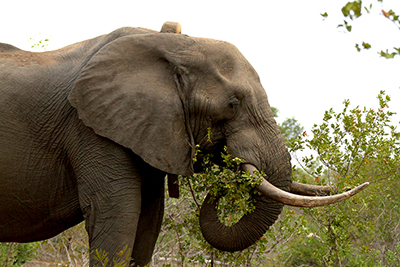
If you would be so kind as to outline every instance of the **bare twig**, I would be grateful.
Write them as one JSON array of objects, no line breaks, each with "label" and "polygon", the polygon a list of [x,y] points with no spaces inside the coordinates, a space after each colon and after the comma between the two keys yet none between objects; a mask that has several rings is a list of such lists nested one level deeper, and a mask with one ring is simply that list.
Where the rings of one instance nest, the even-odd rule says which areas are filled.
[{"label": "bare twig", "polygon": [[187,179],[191,194],[194,201],[198,209],[199,210],[200,210],[200,206],[195,197],[195,195],[193,189],[191,185],[190,179],[187,177],[185,178]]},{"label": "bare twig", "polygon": [[9,260],[11,256],[12,248],[14,247],[15,243],[13,242],[11,243],[9,243],[9,249],[8,247],[7,257],[5,263],[5,267],[9,266],[8,265]]}]

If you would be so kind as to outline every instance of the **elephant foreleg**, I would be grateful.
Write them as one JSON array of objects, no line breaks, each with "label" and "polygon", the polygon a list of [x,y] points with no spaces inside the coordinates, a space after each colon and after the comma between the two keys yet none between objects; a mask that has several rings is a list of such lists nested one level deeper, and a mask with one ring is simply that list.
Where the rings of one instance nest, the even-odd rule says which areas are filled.
[{"label": "elephant foreleg", "polygon": [[141,212],[138,225],[134,247],[133,254],[134,261],[136,266],[144,266],[151,261],[152,254],[159,234],[163,218],[164,210],[164,182],[165,173],[153,169],[148,171],[144,176],[142,183],[142,199]]},{"label": "elephant foreleg", "polygon": [[[102,252],[107,253],[108,263],[106,266],[113,266],[118,263],[130,263],[134,244],[136,236],[136,231],[140,215],[141,203],[140,181],[135,181],[135,179],[129,179],[124,182],[120,181],[121,190],[109,190],[105,196],[100,192],[90,197],[88,205],[84,209],[84,214],[86,227],[89,237],[90,253],[90,266],[97,266],[105,263],[98,255],[98,251],[102,256]],[[113,186],[109,182],[108,186],[112,188]]]},{"label": "elephant foreleg", "polygon": [[[117,263],[125,263],[131,261],[132,255],[141,209],[141,176],[135,162],[141,162],[139,158],[132,155],[127,151],[110,142],[109,146],[101,146],[102,150],[92,150],[90,155],[85,155],[81,157],[85,160],[75,164],[74,170],[77,180],[80,205],[83,213],[89,238],[90,252],[90,266],[113,266]],[[108,264],[99,263],[99,252],[107,253]],[[99,155],[93,153],[97,151]]]}]

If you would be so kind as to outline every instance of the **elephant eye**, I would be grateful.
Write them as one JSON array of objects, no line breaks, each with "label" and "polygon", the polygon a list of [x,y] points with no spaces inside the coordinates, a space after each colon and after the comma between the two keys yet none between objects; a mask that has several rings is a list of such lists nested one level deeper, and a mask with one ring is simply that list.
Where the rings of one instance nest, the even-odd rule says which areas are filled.
[{"label": "elephant eye", "polygon": [[235,100],[230,101],[228,105],[229,106],[229,110],[227,114],[230,114],[227,117],[228,120],[232,119],[237,113],[238,109],[240,105],[240,101],[237,99],[233,99]]},{"label": "elephant eye", "polygon": [[233,110],[236,110],[239,106],[240,102],[239,104],[239,100],[235,99],[235,100],[230,102],[229,104],[229,108]]}]

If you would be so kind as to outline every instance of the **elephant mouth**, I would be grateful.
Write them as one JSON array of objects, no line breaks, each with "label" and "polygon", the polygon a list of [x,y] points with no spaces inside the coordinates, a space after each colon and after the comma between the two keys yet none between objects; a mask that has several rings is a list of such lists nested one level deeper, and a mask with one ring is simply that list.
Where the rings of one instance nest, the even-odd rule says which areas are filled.
[{"label": "elephant mouth", "polygon": [[256,174],[257,168],[250,164],[242,164],[242,171],[248,171],[255,177],[262,180],[262,183],[255,188],[265,196],[286,205],[301,207],[316,207],[330,205],[344,200],[358,193],[367,187],[370,184],[367,182],[362,184],[351,190],[336,195],[328,196],[331,191],[332,191],[333,187],[327,186],[322,186],[308,185],[295,182],[292,182],[290,188],[290,192],[287,192],[276,187],[270,183],[263,177]]}]

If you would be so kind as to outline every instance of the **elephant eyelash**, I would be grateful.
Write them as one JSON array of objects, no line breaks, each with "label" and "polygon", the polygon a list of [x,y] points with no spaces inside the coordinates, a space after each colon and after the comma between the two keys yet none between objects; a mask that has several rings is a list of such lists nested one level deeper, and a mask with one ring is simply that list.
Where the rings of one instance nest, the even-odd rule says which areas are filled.
[{"label": "elephant eyelash", "polygon": [[235,111],[236,111],[239,106],[240,106],[240,102],[239,100],[235,98],[234,100],[230,101],[228,105],[229,105],[229,108]]},{"label": "elephant eyelash", "polygon": [[232,109],[237,109],[237,108],[239,105],[239,103],[229,103],[229,107]]}]

